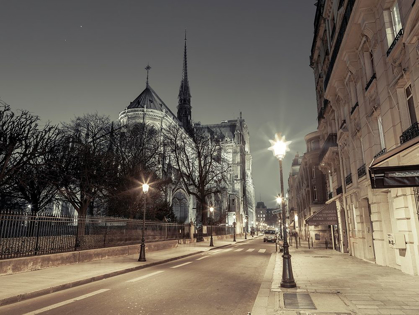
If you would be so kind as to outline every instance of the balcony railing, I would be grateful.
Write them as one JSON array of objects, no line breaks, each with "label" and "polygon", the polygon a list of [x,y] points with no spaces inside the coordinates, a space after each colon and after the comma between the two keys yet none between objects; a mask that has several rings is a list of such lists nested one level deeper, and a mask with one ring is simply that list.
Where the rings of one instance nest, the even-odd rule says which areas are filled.
[{"label": "balcony railing", "polygon": [[333,196],[333,192],[329,192],[328,196],[328,200],[332,198]]},{"label": "balcony railing", "polygon": [[336,191],[336,195],[338,195],[342,193],[342,186],[341,186],[337,188]]},{"label": "balcony railing", "polygon": [[326,76],[324,82],[324,90],[326,91],[327,87],[338,53],[345,34],[352,11],[356,0],[348,0],[348,1],[338,34],[336,40],[333,51],[330,61]]},{"label": "balcony railing", "polygon": [[385,152],[386,154],[386,148],[383,149],[377,153],[374,157],[374,159],[375,159],[384,154]]},{"label": "balcony railing", "polygon": [[414,122],[408,129],[404,131],[400,137],[400,144],[402,144],[418,136],[419,136],[419,127],[418,122]]},{"label": "balcony railing", "polygon": [[330,147],[337,147],[337,135],[334,133],[331,134],[330,133],[323,144],[322,148],[319,155],[319,161],[322,161],[323,159]]},{"label": "balcony railing", "polygon": [[360,178],[366,175],[366,166],[364,163],[360,168],[359,166],[357,173],[358,171],[358,178]]},{"label": "balcony railing", "polygon": [[365,90],[366,91],[368,90],[372,83],[376,78],[376,74],[374,73],[366,85]]},{"label": "balcony railing", "polygon": [[352,115],[356,109],[359,105],[358,102],[351,108],[351,110],[350,114]]},{"label": "balcony railing", "polygon": [[405,30],[401,29],[400,30],[390,46],[387,51],[387,57],[388,57],[395,46],[402,35],[403,35],[404,31]]},{"label": "balcony railing", "polygon": [[347,175],[345,179],[346,186],[347,185],[353,184],[352,183],[352,177],[351,173]]}]

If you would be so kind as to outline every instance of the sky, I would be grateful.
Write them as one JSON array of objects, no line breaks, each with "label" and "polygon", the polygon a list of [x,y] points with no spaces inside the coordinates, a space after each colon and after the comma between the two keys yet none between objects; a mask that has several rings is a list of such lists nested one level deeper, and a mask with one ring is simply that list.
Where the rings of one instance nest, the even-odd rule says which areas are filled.
[{"label": "sky", "polygon": [[306,150],[304,136],[317,128],[315,91],[313,71],[308,65],[314,29],[315,0],[88,0],[0,0],[0,99],[12,106],[12,111],[27,110],[40,117],[42,122],[50,121],[54,124],[68,122],[76,117],[96,112],[117,121],[119,113],[144,90],[146,82],[146,66],[150,64],[149,84],[175,114],[177,97],[181,81],[185,30],[187,31],[188,61],[188,74],[192,98],[192,120],[204,124],[213,124],[240,117],[240,111],[250,131],[250,148],[253,159],[252,172],[256,201],[262,201],[269,207],[275,207],[275,196],[281,191],[278,161],[268,149],[277,132],[282,133],[291,144],[283,162],[285,191],[293,157],[298,152],[302,155]]}]

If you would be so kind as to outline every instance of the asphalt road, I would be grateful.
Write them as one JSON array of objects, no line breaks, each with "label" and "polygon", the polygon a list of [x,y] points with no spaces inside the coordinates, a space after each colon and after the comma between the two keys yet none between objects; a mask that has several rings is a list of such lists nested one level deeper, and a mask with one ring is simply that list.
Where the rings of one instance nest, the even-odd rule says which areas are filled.
[{"label": "asphalt road", "polygon": [[260,238],[210,251],[183,259],[129,273],[29,300],[6,306],[0,308],[0,314],[62,314],[138,314],[142,315],[149,314],[170,315],[185,314],[232,314],[243,315],[251,311],[258,292],[271,255],[275,250],[275,243],[263,243],[263,239]]}]

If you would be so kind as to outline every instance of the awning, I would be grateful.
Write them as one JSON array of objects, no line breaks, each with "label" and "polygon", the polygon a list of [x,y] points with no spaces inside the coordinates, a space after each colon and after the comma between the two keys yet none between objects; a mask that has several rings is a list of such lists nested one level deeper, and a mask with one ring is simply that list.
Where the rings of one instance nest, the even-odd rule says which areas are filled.
[{"label": "awning", "polygon": [[334,202],[331,203],[326,205],[320,210],[316,213],[312,215],[305,220],[307,224],[311,226],[324,225],[337,225],[338,223],[336,204],[335,200]]},{"label": "awning", "polygon": [[[400,165],[400,161],[397,157],[403,158],[408,156],[419,148],[419,137],[415,137],[415,138],[402,144],[398,147],[388,152],[373,160],[369,168],[371,185],[373,189],[407,187],[419,187],[419,165]],[[386,167],[382,165],[386,163]]]}]

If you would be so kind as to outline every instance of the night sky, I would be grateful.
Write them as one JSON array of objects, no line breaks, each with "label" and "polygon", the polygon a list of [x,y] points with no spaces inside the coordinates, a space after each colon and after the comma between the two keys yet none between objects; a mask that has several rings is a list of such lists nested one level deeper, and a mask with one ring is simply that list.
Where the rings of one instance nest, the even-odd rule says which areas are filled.
[{"label": "night sky", "polygon": [[314,79],[309,59],[314,29],[315,1],[303,0],[134,0],[36,0],[0,0],[0,99],[11,105],[13,110],[25,109],[39,116],[43,122],[50,121],[55,124],[68,121],[83,114],[98,112],[116,121],[120,112],[144,90],[146,78],[145,66],[151,65],[149,84],[170,108],[176,114],[177,97],[181,79],[185,28],[187,33],[189,79],[192,97],[192,121],[210,124],[237,118],[241,112],[249,128],[256,201],[263,200],[268,207],[275,207],[275,196],[280,191],[278,162],[268,148],[276,132],[282,132],[291,143],[290,150],[284,160],[284,180],[286,187],[292,159],[296,152],[305,153],[304,135],[317,129]]}]

